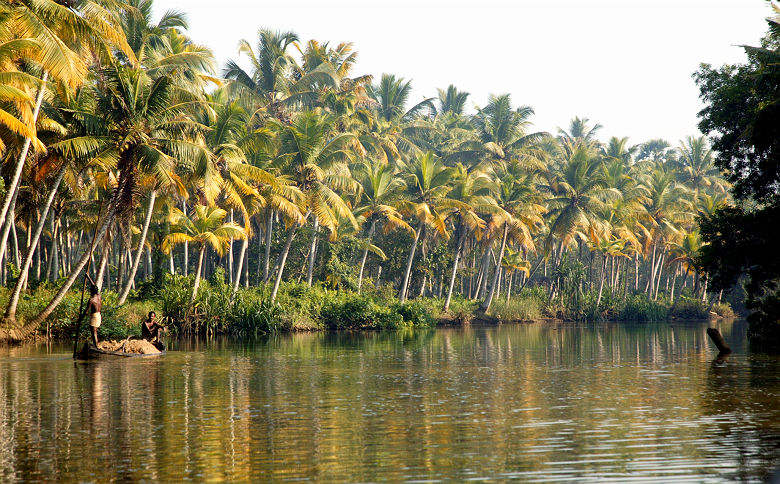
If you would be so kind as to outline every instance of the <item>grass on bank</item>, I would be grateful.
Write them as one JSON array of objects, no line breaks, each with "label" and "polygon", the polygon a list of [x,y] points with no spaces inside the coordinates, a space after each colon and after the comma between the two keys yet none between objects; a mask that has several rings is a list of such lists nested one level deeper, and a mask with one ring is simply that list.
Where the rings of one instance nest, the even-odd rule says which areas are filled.
[{"label": "grass on bank", "polygon": [[[103,291],[103,324],[100,331],[101,337],[113,339],[140,334],[140,325],[149,311],[155,310],[174,333],[249,335],[285,331],[299,331],[333,329],[391,329],[467,323],[479,315],[479,301],[471,301],[461,297],[453,298],[448,312],[443,312],[444,299],[438,298],[422,298],[400,303],[395,297],[391,287],[369,288],[363,293],[331,290],[319,284],[309,287],[304,284],[289,282],[281,284],[276,302],[270,302],[270,287],[241,288],[231,299],[231,286],[225,282],[224,273],[219,269],[212,277],[203,282],[195,301],[190,303],[193,276],[166,275],[164,282],[156,289],[146,282],[140,284],[127,303],[117,308],[117,294],[112,291]],[[605,295],[597,308],[595,294],[584,294],[578,299],[563,302],[558,298],[550,300],[544,287],[527,287],[508,301],[504,296],[496,298],[488,315],[505,322],[537,320],[543,318],[583,320],[663,321],[669,319],[707,319],[709,310],[723,317],[734,316],[728,304],[716,304],[709,308],[701,300],[685,295],[675,303],[665,300],[649,301],[644,294],[629,295],[626,299]],[[81,295],[80,291],[71,291],[39,332],[56,337],[71,337],[77,319]],[[20,299],[18,318],[21,323],[37,314],[56,292],[44,284]],[[0,304],[6,305],[11,290],[0,287]],[[86,323],[82,322],[82,329],[86,332]]]}]

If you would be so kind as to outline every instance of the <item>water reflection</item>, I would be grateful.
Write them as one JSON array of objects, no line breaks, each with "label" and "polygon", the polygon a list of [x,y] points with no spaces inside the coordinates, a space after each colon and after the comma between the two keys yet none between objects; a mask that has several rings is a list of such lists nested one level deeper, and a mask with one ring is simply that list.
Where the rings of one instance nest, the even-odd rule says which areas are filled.
[{"label": "water reflection", "polygon": [[532,325],[376,333],[319,333],[271,336],[251,341],[217,340],[179,340],[165,358],[73,363],[66,347],[0,348],[0,481],[208,480],[325,480],[342,481],[466,479],[576,480],[723,481],[764,479],[780,461],[780,360],[748,351],[741,322],[718,327],[735,352],[727,359],[715,360],[703,325]]}]

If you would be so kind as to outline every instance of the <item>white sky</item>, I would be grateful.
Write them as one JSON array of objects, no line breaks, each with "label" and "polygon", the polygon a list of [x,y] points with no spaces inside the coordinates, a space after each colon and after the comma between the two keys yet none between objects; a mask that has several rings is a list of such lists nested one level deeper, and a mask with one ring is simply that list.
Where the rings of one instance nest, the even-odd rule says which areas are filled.
[{"label": "white sky", "polygon": [[258,28],[295,31],[303,42],[311,38],[336,44],[342,41],[353,42],[359,55],[354,75],[373,74],[377,80],[384,71],[413,80],[412,103],[431,96],[451,84],[471,93],[469,107],[485,105],[489,93],[510,93],[515,105],[526,104],[535,108],[534,129],[556,133],[559,126],[566,129],[572,116],[586,117],[604,126],[598,137],[629,136],[630,145],[660,137],[676,145],[679,139],[698,133],[696,113],[701,109],[697,88],[691,76],[702,61],[716,65],[745,61],[741,44],[756,45],[766,30],[770,8],[767,0],[450,0],[397,0],[393,2],[342,0],[251,1],[229,0],[154,0],[157,17],[170,8],[188,13],[192,40],[213,48],[221,68],[228,57],[238,61],[237,44],[242,37],[255,46]]}]

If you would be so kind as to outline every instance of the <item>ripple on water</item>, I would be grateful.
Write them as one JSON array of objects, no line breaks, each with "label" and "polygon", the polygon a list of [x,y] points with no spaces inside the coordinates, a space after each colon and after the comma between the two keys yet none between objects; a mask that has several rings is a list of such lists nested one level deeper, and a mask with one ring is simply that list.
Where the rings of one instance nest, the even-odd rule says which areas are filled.
[{"label": "ripple on water", "polygon": [[61,352],[24,352],[24,358],[0,356],[0,481],[241,481],[416,482],[521,480],[535,482],[759,482],[780,463],[780,361],[772,356],[749,354],[737,334],[744,326],[720,329],[736,350],[725,366],[712,366],[713,351],[701,344],[705,326],[677,327],[673,332],[659,325],[562,326],[553,331],[543,325],[434,330],[399,339],[393,332],[325,338],[320,335],[292,335],[246,342],[201,342],[192,352],[171,352],[165,358],[141,364],[74,364]]}]

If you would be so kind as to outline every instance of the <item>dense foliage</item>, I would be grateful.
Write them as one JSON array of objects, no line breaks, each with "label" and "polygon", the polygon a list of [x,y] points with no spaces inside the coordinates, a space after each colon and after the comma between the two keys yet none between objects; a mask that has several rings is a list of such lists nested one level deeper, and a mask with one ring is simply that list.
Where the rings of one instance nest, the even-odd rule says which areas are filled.
[{"label": "dense foliage", "polygon": [[704,64],[695,77],[706,105],[701,114],[700,128],[713,137],[719,166],[734,184],[734,193],[738,206],[723,207],[701,221],[703,239],[707,244],[702,248],[699,264],[709,273],[716,288],[728,288],[745,280],[746,307],[751,310],[751,332],[760,340],[780,340],[780,266],[777,255],[780,215],[780,9],[773,4],[777,17],[769,20],[769,32],[759,47],[745,47],[749,61],[742,65],[726,65],[716,69]]},{"label": "dense foliage", "polygon": [[[410,81],[387,73],[379,79],[352,73],[357,55],[352,45],[302,41],[294,33],[260,30],[256,42],[241,40],[239,53],[251,68],[230,60],[219,75],[211,52],[188,37],[183,13],[168,12],[155,24],[149,0],[68,2],[19,0],[0,7],[0,68],[0,135],[5,193],[0,218],[0,277],[9,290],[4,338],[23,338],[53,316],[84,271],[100,288],[117,293],[115,305],[154,297],[166,317],[181,331],[246,333],[296,327],[377,328],[432,324],[439,316],[462,321],[480,310],[497,317],[660,318],[679,305],[695,304],[705,317],[722,295],[711,291],[697,258],[703,243],[694,216],[711,214],[729,203],[728,184],[719,174],[706,139],[688,137],[675,148],[661,139],[630,146],[627,138],[597,139],[599,125],[578,117],[557,133],[533,132],[531,106],[516,106],[508,94],[490,96],[487,104],[467,113],[469,94],[451,86],[409,107]],[[36,314],[18,313],[21,297],[41,284],[57,289]],[[35,19],[52,28],[43,32],[30,26]]]}]

